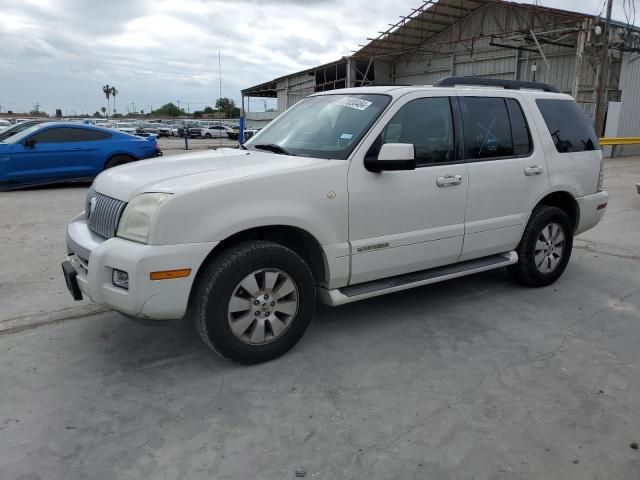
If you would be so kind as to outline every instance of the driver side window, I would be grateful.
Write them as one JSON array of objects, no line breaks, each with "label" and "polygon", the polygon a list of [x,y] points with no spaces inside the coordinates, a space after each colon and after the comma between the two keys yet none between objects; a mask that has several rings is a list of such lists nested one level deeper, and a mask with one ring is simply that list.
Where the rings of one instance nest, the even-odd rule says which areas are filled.
[{"label": "driver side window", "polygon": [[454,160],[454,136],[453,121],[449,97],[433,97],[418,99],[411,101],[402,107],[388,123],[369,151],[367,156],[377,156],[383,144],[390,143],[408,143],[414,145],[417,167],[450,162]]}]

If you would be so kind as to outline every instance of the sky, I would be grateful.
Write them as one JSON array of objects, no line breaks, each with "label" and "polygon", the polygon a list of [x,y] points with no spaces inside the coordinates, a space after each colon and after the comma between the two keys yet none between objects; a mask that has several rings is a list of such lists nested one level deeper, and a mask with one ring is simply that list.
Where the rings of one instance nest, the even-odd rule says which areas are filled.
[{"label": "sky", "polygon": [[[42,110],[52,114],[57,108],[74,115],[91,114],[107,104],[102,89],[103,84],[115,85],[119,92],[116,101],[117,112],[148,110],[172,101],[191,111],[214,105],[219,92],[218,52],[221,62],[222,96],[231,98],[240,104],[240,90],[293,72],[335,60],[349,53],[402,16],[421,4],[421,0],[77,0],[0,0],[0,111],[31,111],[37,103]],[[604,0],[541,0],[542,5],[593,14],[601,12]],[[622,0],[615,0],[614,18],[623,19]],[[263,101],[254,99],[251,105],[252,112],[264,108]]]}]

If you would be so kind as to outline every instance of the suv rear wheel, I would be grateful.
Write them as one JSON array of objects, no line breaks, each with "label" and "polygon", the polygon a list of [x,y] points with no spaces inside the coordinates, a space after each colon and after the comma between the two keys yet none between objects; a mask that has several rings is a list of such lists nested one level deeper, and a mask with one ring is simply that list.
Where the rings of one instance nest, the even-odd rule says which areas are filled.
[{"label": "suv rear wheel", "polygon": [[130,157],[126,155],[115,155],[115,156],[109,159],[105,164],[104,168],[105,170],[111,168],[131,162],[133,159]]},{"label": "suv rear wheel", "polygon": [[571,254],[573,238],[573,228],[567,213],[562,209],[542,205],[536,208],[533,212],[525,230],[521,241],[516,250],[519,258],[518,263],[509,267],[510,272],[515,280],[522,284],[533,287],[540,287],[548,285],[557,280],[565,270]]},{"label": "suv rear wheel", "polygon": [[195,292],[193,310],[196,327],[202,339],[210,348],[223,357],[239,363],[250,364],[268,361],[285,353],[300,339],[311,321],[315,308],[315,283],[309,267],[299,255],[287,248],[272,242],[256,241],[239,244],[228,249],[206,266],[199,279]]}]

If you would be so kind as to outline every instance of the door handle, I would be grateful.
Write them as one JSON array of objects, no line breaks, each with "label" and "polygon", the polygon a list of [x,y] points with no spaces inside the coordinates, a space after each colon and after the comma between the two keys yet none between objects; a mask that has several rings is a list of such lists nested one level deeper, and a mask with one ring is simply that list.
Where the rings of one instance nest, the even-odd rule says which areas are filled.
[{"label": "door handle", "polygon": [[543,173],[543,167],[536,165],[533,165],[525,167],[524,172],[526,176],[530,176],[539,175]]},{"label": "door handle", "polygon": [[461,175],[448,175],[442,176],[437,178],[436,183],[438,187],[446,187],[460,185],[463,179]]}]

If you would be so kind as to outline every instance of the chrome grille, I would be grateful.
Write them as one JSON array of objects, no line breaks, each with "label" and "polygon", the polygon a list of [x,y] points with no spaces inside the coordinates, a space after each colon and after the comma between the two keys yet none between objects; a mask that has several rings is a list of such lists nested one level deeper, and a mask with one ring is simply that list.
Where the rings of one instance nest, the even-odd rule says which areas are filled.
[{"label": "chrome grille", "polygon": [[102,237],[109,238],[115,236],[118,223],[121,215],[126,205],[126,203],[99,193],[95,193],[95,202],[89,201],[94,204],[88,208],[87,212],[89,228],[94,232]]}]

